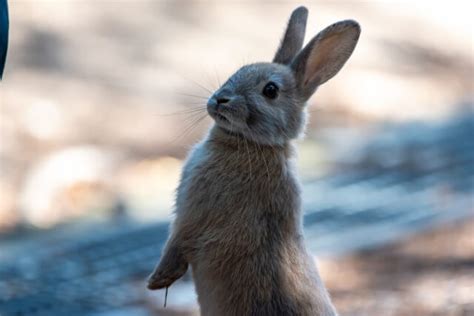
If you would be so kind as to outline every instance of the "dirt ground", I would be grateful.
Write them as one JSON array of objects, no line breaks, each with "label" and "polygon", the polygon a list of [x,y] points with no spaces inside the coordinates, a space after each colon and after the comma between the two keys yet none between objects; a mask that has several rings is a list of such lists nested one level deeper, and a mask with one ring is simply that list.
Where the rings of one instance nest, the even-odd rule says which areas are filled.
[{"label": "dirt ground", "polygon": [[340,314],[349,316],[364,315],[407,316],[437,315],[449,316],[474,315],[474,220],[451,225],[412,237],[377,250],[366,251],[340,258],[319,260],[319,269]]},{"label": "dirt ground", "polygon": [[[321,275],[332,297],[333,302],[341,316],[463,316],[474,315],[474,219],[447,225],[430,231],[407,237],[406,239],[380,248],[333,258],[321,258],[317,260]],[[157,315],[182,316],[199,315],[195,302],[180,308],[172,303],[175,298],[193,290],[189,282],[179,282],[184,289],[186,284],[190,285],[178,294],[175,287],[169,307],[163,308],[163,293],[154,293],[148,302],[148,309]]]}]

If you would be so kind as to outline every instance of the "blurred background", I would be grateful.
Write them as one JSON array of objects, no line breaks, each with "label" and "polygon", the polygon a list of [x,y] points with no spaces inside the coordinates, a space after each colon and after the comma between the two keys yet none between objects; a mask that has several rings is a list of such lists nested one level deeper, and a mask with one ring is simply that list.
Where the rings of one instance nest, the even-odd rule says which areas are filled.
[{"label": "blurred background", "polygon": [[298,140],[299,157],[298,166],[304,189],[305,232],[308,247],[316,257],[323,278],[341,315],[474,315],[474,199],[473,24],[469,1],[302,1],[170,1],[10,0],[10,44],[4,78],[0,85],[0,315],[198,315],[198,310],[190,275],[169,288],[167,307],[163,309],[164,291],[152,292],[145,290],[145,280],[159,258],[173,207],[173,196],[188,149],[205,134],[212,121],[203,112],[207,97],[230,75],[245,63],[271,60],[292,9],[304,3],[310,11],[306,41],[330,23],[349,18],[359,21],[363,31],[355,52],[339,75],[321,88],[308,103],[310,118],[305,139]]}]

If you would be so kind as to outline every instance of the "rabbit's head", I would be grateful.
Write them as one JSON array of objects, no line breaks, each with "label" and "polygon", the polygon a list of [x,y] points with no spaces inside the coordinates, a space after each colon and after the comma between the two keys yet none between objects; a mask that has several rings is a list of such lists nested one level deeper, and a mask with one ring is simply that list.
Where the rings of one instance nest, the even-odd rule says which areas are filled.
[{"label": "rabbit's head", "polygon": [[218,127],[232,134],[236,134],[258,143],[268,145],[281,145],[291,139],[298,137],[305,125],[305,103],[318,87],[330,79],[341,69],[352,53],[358,40],[360,32],[360,27],[358,23],[352,20],[346,20],[331,25],[319,33],[302,49],[305,32],[308,10],[304,7],[299,7],[292,13],[284,36],[274,58],[271,63],[257,63],[244,66],[229,78],[210,98],[207,104],[208,113],[215,121]]}]

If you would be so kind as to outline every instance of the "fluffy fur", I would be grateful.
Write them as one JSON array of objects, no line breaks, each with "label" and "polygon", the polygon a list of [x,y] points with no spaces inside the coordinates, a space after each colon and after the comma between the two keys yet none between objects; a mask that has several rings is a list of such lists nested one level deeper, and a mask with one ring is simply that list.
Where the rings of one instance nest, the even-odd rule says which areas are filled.
[{"label": "fluffy fur", "polygon": [[[292,142],[303,130],[305,123],[305,102],[321,84],[335,75],[347,60],[355,47],[361,29],[355,21],[343,21],[332,25],[321,32],[301,51],[307,16],[307,9],[301,6],[293,12],[283,39],[272,63],[258,63],[242,67],[208,100],[208,112],[215,122],[206,138],[193,149],[184,167],[176,199],[176,216],[161,259],[149,280],[149,289],[159,289],[169,286],[186,272],[189,264],[191,265],[202,315],[223,316],[262,315],[337,315],[321,280],[312,258],[306,251],[302,234],[300,189],[293,167],[294,150]],[[277,86],[278,92],[276,98],[270,98],[261,92],[269,82]]]}]

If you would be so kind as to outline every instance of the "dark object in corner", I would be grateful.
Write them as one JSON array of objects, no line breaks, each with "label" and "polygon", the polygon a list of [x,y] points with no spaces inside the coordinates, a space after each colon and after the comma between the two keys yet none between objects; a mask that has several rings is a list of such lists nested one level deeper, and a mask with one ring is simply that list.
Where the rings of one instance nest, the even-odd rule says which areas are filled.
[{"label": "dark object in corner", "polygon": [[9,22],[8,13],[8,9],[7,0],[0,0],[0,81],[2,78],[6,60],[8,43]]}]

